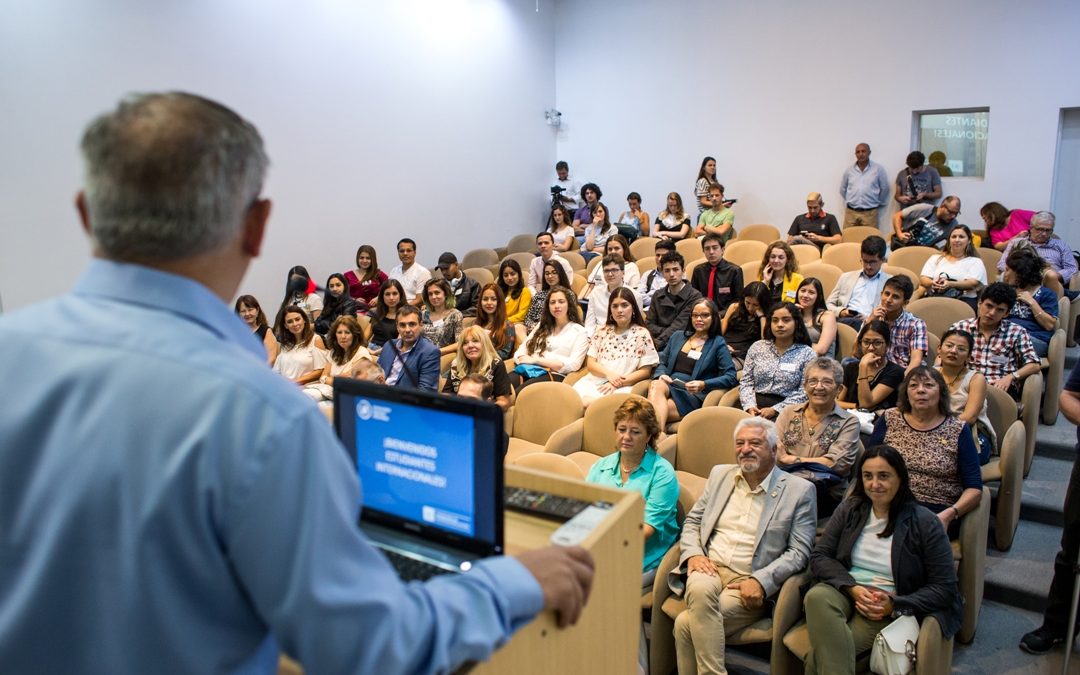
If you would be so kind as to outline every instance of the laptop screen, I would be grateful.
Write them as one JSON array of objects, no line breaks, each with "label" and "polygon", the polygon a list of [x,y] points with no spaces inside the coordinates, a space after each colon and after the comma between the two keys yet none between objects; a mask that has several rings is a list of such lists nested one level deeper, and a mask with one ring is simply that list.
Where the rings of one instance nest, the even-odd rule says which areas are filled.
[{"label": "laptop screen", "polygon": [[335,427],[356,468],[361,485],[362,519],[484,555],[502,552],[502,411],[495,405],[473,400],[340,378],[335,379]]}]

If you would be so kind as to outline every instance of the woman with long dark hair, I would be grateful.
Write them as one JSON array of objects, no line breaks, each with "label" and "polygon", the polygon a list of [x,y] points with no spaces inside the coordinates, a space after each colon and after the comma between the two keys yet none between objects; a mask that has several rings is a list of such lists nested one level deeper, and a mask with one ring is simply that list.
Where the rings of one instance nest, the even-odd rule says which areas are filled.
[{"label": "woman with long dark hair", "polygon": [[506,259],[501,263],[496,281],[505,296],[508,322],[514,324],[523,322],[530,305],[532,297],[532,290],[526,285],[519,262],[512,259]]},{"label": "woman with long dark hair", "polygon": [[283,327],[282,333],[277,336],[281,348],[273,367],[274,371],[302,386],[319,379],[326,362],[325,347],[323,341],[314,331],[314,326],[307,312],[302,308],[294,306],[286,306],[279,314],[278,321]]},{"label": "woman with long dark hair", "polygon": [[609,298],[605,325],[598,329],[590,341],[586,361],[589,373],[573,384],[586,407],[597,398],[612,393],[629,393],[633,385],[650,377],[659,358],[634,291],[624,286],[614,289]]},{"label": "woman with long dark hair", "polygon": [[796,303],[802,314],[802,319],[810,337],[812,347],[818,356],[826,356],[831,358],[835,356],[837,330],[836,325],[836,316],[827,309],[823,287],[819,279],[812,277],[807,277],[798,285],[796,296]]},{"label": "woman with long dark hair", "polygon": [[786,242],[776,241],[769,244],[764,254],[758,271],[757,280],[763,282],[769,288],[773,304],[782,302],[793,303],[797,302],[797,290],[804,278],[799,272],[798,262],[793,250]]},{"label": "woman with long dark hair", "polygon": [[523,325],[519,323],[515,325],[518,344],[523,343],[528,333],[535,328],[546,310],[548,294],[553,287],[558,286],[569,291],[572,304],[577,305],[577,296],[570,290],[570,281],[564,268],[556,260],[550,260],[543,263],[542,271],[541,290],[534,294],[526,314]]},{"label": "woman with long dark hair", "polygon": [[359,362],[365,359],[370,363],[375,363],[365,346],[363,331],[355,316],[339,316],[331,326],[329,333],[330,344],[329,357],[317,382],[310,383],[303,389],[303,393],[316,401],[331,401],[333,397],[332,383],[336,377],[355,377],[354,370]]},{"label": "woman with long dark hair", "polygon": [[597,202],[593,210],[593,222],[585,229],[585,241],[580,250],[581,254],[587,261],[604,254],[607,243],[610,238],[618,234],[618,230],[611,222],[606,206],[601,202]]},{"label": "woman with long dark hair", "polygon": [[748,349],[756,342],[763,338],[764,332],[765,318],[772,304],[772,300],[768,287],[760,281],[755,281],[746,285],[737,301],[729,305],[721,323],[721,330],[737,369],[741,371]]},{"label": "woman with long dark hair", "polygon": [[514,358],[517,365],[510,375],[512,384],[516,391],[535,382],[544,381],[561,381],[569,374],[579,369],[584,361],[589,343],[578,306],[570,301],[571,293],[565,287],[556,286],[549,291],[546,310],[538,325],[518,348]]},{"label": "woman with long dark hair", "polygon": [[[500,359],[504,360],[509,359],[514,349],[516,339],[514,329],[507,319],[505,301],[502,291],[496,283],[488,283],[481,289],[477,305],[474,325],[481,327],[487,332],[490,340]],[[560,265],[553,263],[555,267],[561,269]]]},{"label": "woman with long dark hair", "polygon": [[818,356],[810,346],[810,339],[798,307],[791,303],[781,303],[770,308],[766,318],[764,338],[750,347],[743,366],[742,378],[739,384],[740,400],[743,409],[753,415],[774,419],[785,406],[804,402],[807,396],[802,386],[804,366]]},{"label": "woman with long dark hair", "polygon": [[369,348],[373,353],[378,354],[386,340],[397,339],[397,328],[396,321],[398,309],[405,304],[406,298],[404,289],[401,283],[395,279],[387,279],[381,286],[371,318],[372,335]]},{"label": "woman with long dark hair", "polygon": [[344,276],[348,285],[350,296],[357,301],[360,312],[369,313],[381,287],[388,277],[378,266],[376,250],[372,246],[364,244],[357,249],[356,256],[356,268],[345,272]]},{"label": "woman with long dark hair", "polygon": [[567,209],[560,204],[552,208],[547,230],[552,236],[555,250],[559,252],[567,252],[571,250],[578,244],[571,221],[571,217]]},{"label": "woman with long dark hair", "polygon": [[971,353],[974,348],[974,336],[969,332],[950,328],[942,337],[939,351],[940,365],[936,367],[940,372],[948,388],[951,408],[963,422],[975,429],[979,445],[979,457],[980,465],[988,464],[997,441],[996,434],[989,420],[987,410],[987,381],[983,374],[971,368],[969,363]]},{"label": "woman with long dark hair", "polygon": [[1016,289],[1017,299],[1009,313],[1008,320],[1026,329],[1038,356],[1044,358],[1048,356],[1049,343],[1055,331],[1059,312],[1057,293],[1042,285],[1043,275],[1049,264],[1031,247],[1014,247],[1005,261],[1005,269],[1002,280]]},{"label": "woman with long dark hair", "polygon": [[[305,310],[312,322],[317,320],[323,308],[323,299],[316,291],[316,286],[306,268],[298,265],[293,267],[288,271],[286,287],[284,297],[279,309],[279,316],[282,309],[291,306],[295,306]],[[283,327],[275,323],[274,327],[275,333],[281,334]]]},{"label": "woman with long dark hair", "polygon": [[315,321],[315,329],[317,333],[325,338],[330,332],[330,326],[338,318],[345,316],[356,316],[358,307],[356,302],[348,293],[348,283],[344,275],[340,273],[334,273],[328,278],[325,286],[326,290],[323,297],[323,308],[319,316]]},{"label": "woman with long dark hair", "polygon": [[272,366],[279,352],[278,342],[273,332],[268,324],[268,320],[257,299],[251,295],[242,295],[235,301],[234,310],[240,317],[252,330],[263,344],[268,358],[268,364]]},{"label": "woman with long dark hair", "polygon": [[699,215],[705,210],[714,207],[710,197],[710,188],[718,183],[716,175],[717,168],[715,158],[707,156],[702,160],[695,186],[695,196],[697,200]]}]

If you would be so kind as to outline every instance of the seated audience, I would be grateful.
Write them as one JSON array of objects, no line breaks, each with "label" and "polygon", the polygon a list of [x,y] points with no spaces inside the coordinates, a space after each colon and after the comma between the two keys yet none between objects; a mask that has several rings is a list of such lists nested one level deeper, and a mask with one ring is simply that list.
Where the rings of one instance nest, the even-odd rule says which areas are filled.
[{"label": "seated audience", "polygon": [[612,236],[618,234],[618,230],[610,221],[606,206],[601,202],[597,202],[593,209],[593,222],[585,229],[585,241],[580,250],[581,255],[588,261],[596,257],[604,254],[607,242]]},{"label": "seated audience", "polygon": [[383,345],[389,340],[397,338],[397,313],[404,303],[405,294],[400,282],[395,279],[389,279],[381,286],[371,318],[372,335],[369,350],[374,354],[378,354]]},{"label": "seated audience", "polygon": [[251,295],[242,295],[235,301],[234,310],[251,329],[265,348],[269,365],[272,366],[278,354],[279,346],[273,332],[268,324],[268,320],[256,298]]},{"label": "seated audience", "polygon": [[543,381],[562,381],[567,375],[580,369],[586,356],[589,340],[581,321],[580,310],[577,304],[571,301],[572,294],[567,288],[556,286],[549,290],[546,309],[538,325],[517,348],[514,358],[517,365],[510,375],[512,385],[516,392],[533,383]]},{"label": "seated audience", "polygon": [[[281,310],[291,306],[301,307],[307,313],[312,322],[317,320],[323,308],[323,300],[316,291],[316,286],[305,267],[301,266],[293,266],[288,273],[285,294],[277,315],[281,317]],[[276,333],[281,333],[284,327],[275,323],[274,329]]]},{"label": "seated audience", "polygon": [[700,237],[710,234],[718,235],[722,246],[736,236],[734,225],[735,217],[733,212],[724,199],[724,186],[718,183],[714,183],[709,188],[709,199],[712,207],[700,212],[698,223],[694,231],[694,235]]},{"label": "seated audience", "polygon": [[532,294],[531,288],[525,284],[520,266],[516,260],[506,259],[501,263],[496,281],[505,296],[508,321],[512,324],[523,322],[531,302]]},{"label": "seated audience", "polygon": [[776,422],[780,440],[777,450],[777,464],[781,469],[807,479],[814,484],[817,492],[817,512],[819,518],[828,516],[841,498],[858,451],[860,423],[858,419],[838,405],[837,396],[840,390],[842,371],[839,363],[829,357],[819,357],[805,365],[803,376],[803,387],[808,400],[804,403],[788,406],[781,411]]},{"label": "seated audience", "polygon": [[782,303],[771,307],[766,317],[765,338],[751,345],[745,360],[739,387],[741,407],[752,415],[774,420],[785,407],[804,402],[807,398],[802,386],[804,366],[818,356],[810,346],[810,339],[796,306],[790,303]]},{"label": "seated audience", "polygon": [[565,206],[554,206],[552,210],[546,231],[552,236],[553,250],[557,252],[567,252],[573,250],[578,244],[576,239],[571,217]]},{"label": "seated audience", "polygon": [[593,287],[587,296],[588,306],[584,322],[587,334],[592,337],[603,324],[608,313],[608,303],[611,295],[617,288],[626,287],[633,293],[633,287],[626,283],[624,279],[624,266],[620,254],[607,254],[596,267],[602,274],[603,282]]},{"label": "seated audience", "polygon": [[358,306],[348,293],[347,282],[343,274],[333,273],[327,280],[323,297],[323,309],[314,323],[316,333],[325,338],[330,334],[330,327],[336,319],[345,316],[355,317],[358,312]]},{"label": "seated audience", "polygon": [[1028,231],[1035,212],[1021,209],[1009,210],[998,202],[992,201],[984,205],[979,211],[988,232],[991,246],[997,250],[1004,251],[1011,239],[1021,233]]},{"label": "seated audience", "polygon": [[684,329],[672,335],[659,358],[659,364],[654,372],[648,395],[656,410],[663,431],[670,422],[678,421],[694,410],[701,408],[706,396],[713,390],[727,390],[737,386],[736,371],[725,342],[719,331],[719,314],[715,304],[704,298],[699,298],[693,306],[689,320]]},{"label": "seated audience", "polygon": [[599,201],[602,196],[602,192],[599,187],[594,183],[586,183],[582,188],[580,193],[582,205],[574,214],[572,225],[579,243],[584,243],[585,227],[593,222],[593,208]]},{"label": "seated audience", "polygon": [[718,307],[722,315],[726,313],[729,306],[741,296],[743,287],[743,273],[741,267],[723,259],[723,249],[725,241],[721,235],[710,232],[701,239],[702,250],[705,256],[705,262],[696,266],[691,277],[691,286],[703,296],[713,301]]},{"label": "seated audience", "polygon": [[405,303],[416,305],[421,303],[421,296],[425,282],[432,277],[429,270],[420,265],[415,263],[416,251],[416,244],[412,239],[404,238],[397,243],[397,252],[400,263],[391,270],[389,278],[397,280],[405,290]]},{"label": "seated audience", "polygon": [[894,214],[892,223],[893,229],[891,245],[894,250],[906,246],[918,245],[942,248],[947,238],[947,234],[961,210],[961,202],[957,196],[948,196],[942,201],[940,206],[935,206],[931,203],[917,203],[902,209]]},{"label": "seated audience", "polygon": [[647,326],[653,338],[658,351],[662,351],[673,334],[687,326],[691,309],[702,296],[686,282],[684,275],[684,257],[675,251],[664,255],[661,261],[661,270],[666,283],[665,287],[655,292],[647,314]]},{"label": "seated audience", "polygon": [[1049,343],[1056,329],[1059,310],[1058,298],[1055,292],[1042,285],[1046,263],[1033,249],[1026,247],[1014,249],[1009,255],[1002,280],[1017,290],[1017,298],[1007,318],[1011,322],[1027,330],[1035,350],[1039,357],[1044,358],[1048,355]]},{"label": "seated audience", "polygon": [[950,328],[968,332],[974,339],[970,362],[972,368],[985,376],[989,384],[1010,393],[1015,398],[1019,397],[1022,379],[1041,371],[1041,364],[1027,330],[1006,319],[1017,299],[1016,289],[1003,282],[996,282],[986,287],[980,295],[976,317],[955,322]]},{"label": "seated audience", "polygon": [[287,306],[281,311],[277,322],[283,326],[283,330],[277,337],[280,347],[279,354],[273,365],[273,370],[300,385],[305,385],[318,379],[322,373],[326,360],[325,347],[321,338],[314,333],[313,323],[305,310],[295,306]]},{"label": "seated audience", "polygon": [[655,449],[661,429],[652,405],[638,398],[630,398],[621,404],[614,414],[614,452],[598,460],[591,468],[586,478],[587,482],[640,492],[644,501],[644,523],[642,529],[645,542],[644,547],[642,588],[651,588],[658,567],[663,557],[679,537],[679,530],[676,517],[679,488],[674,469],[668,461],[658,455]]},{"label": "seated audience", "polygon": [[[628,240],[621,233],[610,236],[605,246],[604,255],[619,255],[623,261],[623,272],[624,282],[627,287],[636,289],[640,281],[641,274],[631,253]],[[587,298],[594,286],[601,285],[604,281],[601,264],[597,264],[588,275],[586,288],[582,295]]]},{"label": "seated audience", "polygon": [[364,346],[365,342],[363,332],[355,316],[339,316],[329,329],[330,342],[329,357],[317,382],[310,383],[302,390],[304,394],[316,401],[333,401],[332,385],[335,377],[355,377],[354,369],[361,359],[372,363],[372,357]]},{"label": "seated audience", "polygon": [[812,192],[807,195],[806,203],[808,211],[795,217],[788,231],[787,243],[791,244],[800,243],[807,243],[815,245],[821,251],[826,244],[838,244],[842,242],[842,235],[838,221],[833,214],[825,212],[823,199],[820,193]]},{"label": "seated audience", "polygon": [[666,207],[657,217],[654,222],[655,228],[653,236],[660,238],[679,240],[689,236],[691,231],[691,222],[690,217],[684,210],[681,196],[676,192],[672,192],[667,195]]},{"label": "seated audience", "polygon": [[665,254],[676,251],[674,241],[667,239],[659,239],[655,245],[655,265],[653,269],[642,275],[638,288],[638,295],[642,302],[642,309],[647,312],[651,305],[652,298],[655,292],[666,286],[661,266],[661,260]]},{"label": "seated audience", "polygon": [[855,672],[857,657],[871,649],[878,633],[889,625],[898,614],[911,614],[920,621],[933,615],[948,641],[962,626],[962,602],[950,542],[932,513],[917,504],[903,455],[887,444],[868,448],[856,468],[853,492],[834,513],[810,556],[810,570],[815,584],[803,598],[811,648],[805,663],[805,673],[824,675]]},{"label": "seated audience", "polygon": [[906,168],[898,174],[895,183],[895,191],[894,198],[902,208],[917,204],[924,204],[933,205],[942,195],[940,175],[936,169],[925,165],[926,160],[925,155],[919,151],[912,151],[906,158]]},{"label": "seated audience", "polygon": [[[489,283],[481,289],[474,325],[483,328],[488,334],[490,340],[500,359],[505,360],[510,358],[513,352],[515,344],[515,333],[514,328],[507,320],[505,302],[501,289],[494,283]],[[552,264],[552,269],[560,269],[557,264]]]},{"label": "seated audience", "polygon": [[835,355],[837,330],[836,325],[836,318],[826,307],[824,291],[820,280],[812,277],[803,279],[797,289],[796,304],[801,313],[801,317],[810,337],[812,347],[818,356],[826,356],[831,358]]},{"label": "seated audience", "polygon": [[974,337],[965,331],[950,329],[943,336],[939,352],[940,364],[937,368],[941,373],[948,387],[951,407],[961,421],[966,423],[975,430],[979,446],[979,456],[980,464],[986,464],[990,459],[997,441],[996,435],[987,413],[987,382],[983,375],[969,367],[970,354],[974,346]]},{"label": "seated audience", "polygon": [[973,243],[970,229],[966,225],[954,224],[948,234],[946,247],[943,253],[931,256],[924,265],[920,274],[920,284],[928,297],[937,296],[955,298],[962,300],[974,309],[978,293],[987,283],[986,268]]},{"label": "seated audience", "polygon": [[797,288],[804,278],[798,271],[798,263],[793,251],[786,242],[777,241],[768,245],[758,271],[757,280],[763,282],[769,289],[773,304],[782,303],[795,303],[797,299]]},{"label": "seated audience", "polygon": [[921,364],[928,348],[926,323],[906,310],[906,306],[914,293],[914,285],[906,275],[898,275],[885,280],[880,297],[880,303],[871,313],[868,319],[883,321],[890,326],[890,339],[888,359],[909,371],[913,368]]},{"label": "seated audience", "polygon": [[571,264],[555,251],[554,240],[550,232],[545,231],[538,234],[535,241],[540,255],[530,261],[527,285],[534,294],[541,289],[543,268],[548,261],[557,262],[563,269],[567,279],[572,279],[574,273]]},{"label": "seated audience", "polygon": [[905,374],[905,369],[887,358],[892,339],[889,325],[883,321],[875,319],[864,324],[856,342],[854,356],[857,360],[844,365],[843,387],[840,397],[840,406],[846,409],[859,409],[875,413],[896,406],[899,388]]},{"label": "seated audience", "polygon": [[437,268],[440,272],[442,277],[449,285],[451,292],[449,297],[453,297],[453,307],[465,317],[475,316],[479,290],[479,283],[468,276],[461,270],[458,260],[455,254],[451,252],[444,252],[438,259]]},{"label": "seated audience", "polygon": [[641,195],[636,192],[630,192],[627,196],[628,210],[620,214],[616,224],[621,234],[630,242],[634,241],[638,236],[650,236],[650,225],[649,214],[641,209]]},{"label": "seated audience", "polygon": [[446,279],[428,279],[424,285],[422,293],[423,309],[421,316],[422,331],[424,336],[440,350],[440,354],[455,353],[457,340],[463,326],[463,315],[455,308],[455,300]]},{"label": "seated audience", "polygon": [[597,398],[612,393],[629,393],[633,385],[650,377],[659,359],[633,291],[623,286],[614,289],[606,306],[606,321],[591,338],[586,356],[586,366],[589,372],[573,385],[586,407]]},{"label": "seated audience", "polygon": [[371,246],[366,244],[359,247],[356,254],[356,268],[345,272],[344,275],[349,287],[349,295],[355,300],[361,313],[367,314],[372,310],[379,291],[382,285],[388,278],[387,274],[378,267],[376,250]]},{"label": "seated audience", "polygon": [[[483,376],[475,373],[464,376],[460,383],[457,390],[456,395],[461,397],[477,399],[488,402],[493,402],[493,383]],[[503,453],[505,456],[505,448]]]},{"label": "seated audience", "polygon": [[505,411],[512,405],[513,397],[509,377],[504,362],[499,357],[486,331],[475,324],[462,330],[455,346],[456,353],[442,390],[443,393],[459,393],[459,388],[465,378],[471,375],[478,375],[491,382],[494,402]]},{"label": "seated audience", "polygon": [[952,412],[948,388],[940,372],[927,365],[922,365],[908,372],[901,386],[897,407],[885,411],[876,422],[869,446],[885,443],[897,449],[904,458],[911,475],[911,488],[918,502],[935,513],[952,538],[959,533],[959,518],[978,507],[982,494],[982,484],[978,453],[970,426]]},{"label": "seated audience", "polygon": [[860,254],[862,269],[844,272],[826,301],[827,308],[836,314],[838,321],[858,330],[878,302],[884,283],[892,275],[882,270],[887,248],[885,240],[881,236],[872,235],[863,240],[860,246]]},{"label": "seated audience", "polygon": [[1009,241],[997,266],[998,272],[1003,274],[1008,257],[1014,248],[1030,244],[1048,264],[1050,268],[1046,273],[1055,275],[1057,280],[1066,288],[1078,269],[1076,259],[1069,244],[1054,234],[1055,220],[1054,214],[1048,211],[1039,211],[1031,219],[1031,225],[1028,232],[1018,234]]},{"label": "seated audience", "polygon": [[699,215],[714,205],[711,195],[711,187],[718,184],[716,176],[716,160],[712,157],[706,156],[702,162],[695,185],[695,194]]},{"label": "seated audience", "polygon": [[422,334],[420,309],[413,305],[403,305],[397,311],[397,328],[398,338],[386,341],[378,357],[378,362],[384,372],[386,385],[432,391],[437,391],[439,374],[440,358],[439,349],[426,338]]},{"label": "seated audience", "polygon": [[512,324],[515,330],[517,343],[523,342],[528,333],[535,328],[546,310],[548,293],[552,287],[559,286],[567,290],[572,304],[578,305],[577,296],[570,290],[570,278],[558,261],[550,260],[543,263],[541,278],[542,282],[539,290],[535,290],[523,324]]},{"label": "seated audience", "polygon": [[774,600],[786,579],[805,568],[815,536],[816,516],[814,489],[809,482],[776,469],[777,430],[773,423],[762,418],[742,419],[735,427],[736,465],[717,465],[711,471],[704,493],[686,516],[680,540],[680,565],[668,575],[668,584],[677,597],[686,597],[687,609],[676,618],[674,627],[678,672],[684,675],[699,673],[725,673],[725,637],[755,622],[768,612],[768,602]]},{"label": "seated audience", "polygon": [[753,281],[744,288],[737,301],[729,306],[722,320],[722,332],[737,370],[741,370],[748,350],[755,343],[763,338],[766,315],[772,305],[771,296],[767,287],[761,281]]}]

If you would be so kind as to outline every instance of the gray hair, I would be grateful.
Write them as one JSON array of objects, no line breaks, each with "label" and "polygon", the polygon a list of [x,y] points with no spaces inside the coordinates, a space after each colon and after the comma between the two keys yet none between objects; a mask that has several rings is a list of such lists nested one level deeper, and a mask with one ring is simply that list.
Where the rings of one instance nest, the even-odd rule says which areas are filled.
[{"label": "gray hair", "polygon": [[806,364],[803,371],[803,378],[802,380],[804,387],[807,381],[809,372],[812,370],[824,371],[830,373],[837,384],[843,383],[843,369],[840,363],[829,357],[819,357]]},{"label": "gray hair", "polygon": [[217,249],[239,233],[247,211],[258,197],[269,162],[257,129],[227,107],[202,97],[180,92],[136,94],[120,102],[115,111],[101,115],[86,128],[81,145],[85,166],[85,191],[92,237],[103,254],[112,259],[140,262],[159,262],[177,260]]},{"label": "gray hair", "polygon": [[1032,216],[1031,221],[1033,224],[1037,222],[1047,224],[1054,228],[1056,220],[1055,216],[1052,212],[1043,210],[1036,213]]},{"label": "gray hair", "polygon": [[948,195],[941,202],[942,206],[953,206],[959,211],[961,207],[961,201],[959,197],[954,195]]},{"label": "gray hair", "polygon": [[735,437],[744,428],[756,428],[765,431],[767,442],[771,449],[776,449],[778,442],[778,435],[777,428],[774,422],[762,417],[750,417],[741,419],[737,424],[734,431]]}]

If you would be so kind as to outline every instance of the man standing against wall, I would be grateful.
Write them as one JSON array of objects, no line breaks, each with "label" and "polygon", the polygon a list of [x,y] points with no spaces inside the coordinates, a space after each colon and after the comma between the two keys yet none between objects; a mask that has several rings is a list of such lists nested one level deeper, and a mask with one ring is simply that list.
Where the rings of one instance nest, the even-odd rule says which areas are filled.
[{"label": "man standing against wall", "polygon": [[940,176],[936,169],[925,165],[926,160],[925,155],[919,151],[913,151],[906,157],[906,168],[897,174],[894,199],[904,208],[918,203],[934,205],[942,195],[942,188]]},{"label": "man standing against wall", "polygon": [[887,203],[890,187],[884,167],[876,163],[870,161],[871,149],[867,143],[859,143],[855,149],[856,163],[845,170],[839,190],[846,206],[843,227],[859,226],[878,227],[878,210]]}]

